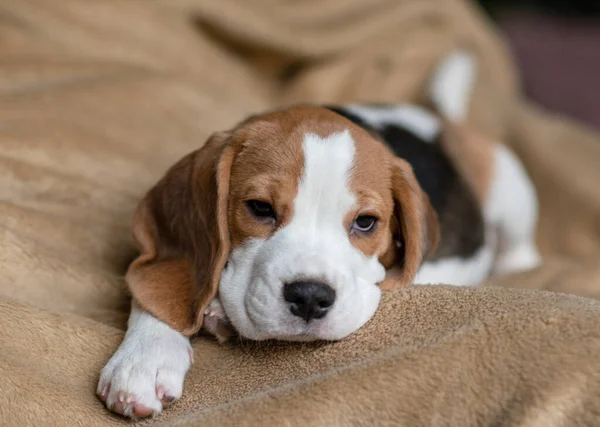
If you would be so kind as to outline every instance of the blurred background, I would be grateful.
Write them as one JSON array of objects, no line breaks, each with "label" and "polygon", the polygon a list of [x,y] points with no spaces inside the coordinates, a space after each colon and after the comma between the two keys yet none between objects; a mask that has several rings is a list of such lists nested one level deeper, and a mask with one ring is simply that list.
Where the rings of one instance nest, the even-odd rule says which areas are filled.
[{"label": "blurred background", "polygon": [[501,29],[511,47],[522,74],[523,89],[529,98],[550,109],[578,119],[600,130],[600,0],[479,0],[480,4]]}]

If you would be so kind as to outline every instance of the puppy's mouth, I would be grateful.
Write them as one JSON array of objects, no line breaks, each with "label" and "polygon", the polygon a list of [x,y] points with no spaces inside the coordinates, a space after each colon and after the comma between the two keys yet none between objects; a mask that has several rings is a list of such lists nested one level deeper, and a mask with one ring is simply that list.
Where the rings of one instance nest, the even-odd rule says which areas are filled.
[{"label": "puppy's mouth", "polygon": [[[236,338],[242,337],[236,330],[221,306],[213,303],[205,311],[202,328],[204,332],[217,338],[220,344]],[[301,342],[310,342],[324,340],[311,330],[314,325],[308,323],[304,328],[296,333],[288,334],[282,334],[272,338],[280,341]]]}]

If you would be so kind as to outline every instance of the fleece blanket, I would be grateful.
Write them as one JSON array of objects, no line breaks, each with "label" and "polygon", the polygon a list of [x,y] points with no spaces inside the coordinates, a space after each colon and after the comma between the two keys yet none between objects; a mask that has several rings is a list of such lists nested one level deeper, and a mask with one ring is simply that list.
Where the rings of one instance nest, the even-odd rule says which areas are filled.
[{"label": "fleece blanket", "polygon": [[94,394],[99,372],[123,338],[130,303],[122,275],[135,254],[130,226],[133,209],[142,195],[175,160],[203,143],[210,132],[227,128],[252,113],[294,102],[423,101],[423,84],[436,60],[455,46],[471,47],[481,62],[469,120],[483,132],[505,141],[519,154],[537,185],[542,206],[538,242],[546,261],[540,269],[517,276],[495,278],[481,287],[417,286],[385,295],[376,316],[356,334],[340,342],[305,344],[234,342],[222,346],[209,336],[193,339],[196,361],[187,377],[183,398],[159,416],[141,424],[222,426],[339,425],[487,425],[534,426],[599,425],[600,411],[600,136],[579,125],[529,105],[520,94],[519,80],[507,49],[491,24],[473,5],[459,0],[327,0],[284,1],[280,0],[96,0],[0,0],[0,426],[116,426],[130,423],[108,412]]}]

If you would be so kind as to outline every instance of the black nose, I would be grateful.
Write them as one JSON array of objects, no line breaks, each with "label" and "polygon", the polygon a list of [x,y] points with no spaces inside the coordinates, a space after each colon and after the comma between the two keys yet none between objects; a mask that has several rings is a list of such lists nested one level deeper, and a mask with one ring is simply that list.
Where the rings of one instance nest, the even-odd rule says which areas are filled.
[{"label": "black nose", "polygon": [[305,281],[298,281],[285,284],[283,291],[285,300],[290,303],[290,309],[293,315],[303,318],[307,322],[313,319],[319,319],[325,316],[334,303],[335,299],[335,292],[331,287],[324,283]]}]

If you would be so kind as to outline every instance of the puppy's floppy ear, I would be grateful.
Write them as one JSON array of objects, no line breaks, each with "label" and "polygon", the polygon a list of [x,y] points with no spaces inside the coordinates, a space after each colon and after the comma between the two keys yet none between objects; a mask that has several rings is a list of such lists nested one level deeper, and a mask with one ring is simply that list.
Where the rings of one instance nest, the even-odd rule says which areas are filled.
[{"label": "puppy's floppy ear", "polygon": [[217,293],[219,278],[228,256],[230,246],[227,219],[227,205],[230,172],[234,154],[230,145],[231,135],[225,132],[212,135],[202,148],[186,156],[171,168],[166,174],[148,193],[138,206],[134,217],[133,232],[142,253],[130,266],[126,276],[126,280],[133,297],[143,308],[185,335],[191,335],[199,330],[202,324],[204,310]]},{"label": "puppy's floppy ear", "polygon": [[421,188],[409,163],[399,158],[394,158],[392,168],[392,191],[395,205],[394,214],[396,219],[393,239],[393,246],[395,263],[400,267],[400,277],[384,281],[381,288],[388,289],[406,286],[411,284],[423,260],[428,256],[434,253],[438,246],[440,235],[437,215],[430,203],[428,196]]}]

